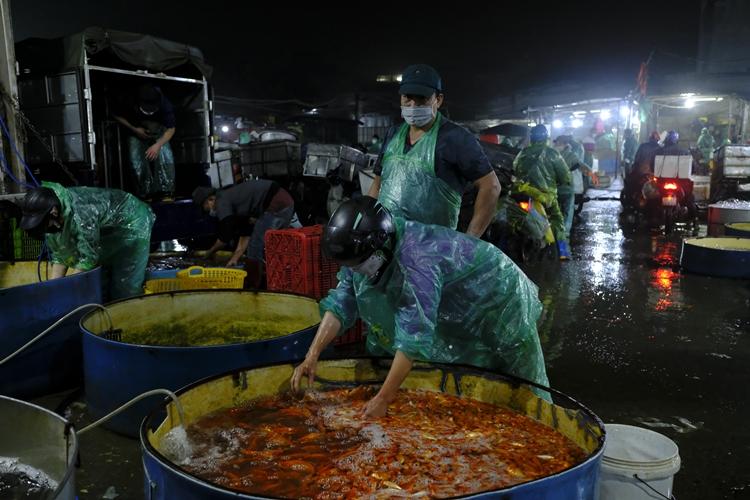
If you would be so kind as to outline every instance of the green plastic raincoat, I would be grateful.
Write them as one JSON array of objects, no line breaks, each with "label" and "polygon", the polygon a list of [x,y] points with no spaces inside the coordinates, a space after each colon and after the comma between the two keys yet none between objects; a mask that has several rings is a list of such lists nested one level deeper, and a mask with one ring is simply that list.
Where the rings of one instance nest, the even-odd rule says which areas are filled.
[{"label": "green plastic raincoat", "polygon": [[[558,185],[557,192],[558,203],[564,220],[565,233],[569,236],[574,216],[575,208],[575,194],[572,182],[572,175],[569,173],[571,180],[570,184],[566,184]],[[577,156],[568,144],[560,153],[570,172],[575,166],[583,163]]]},{"label": "green plastic raincoat", "polygon": [[703,158],[704,162],[707,163],[712,159],[713,155],[713,151],[715,146],[715,142],[713,136],[709,132],[707,128],[703,128],[697,142],[697,148],[701,151]]},{"label": "green plastic raincoat", "polygon": [[342,331],[352,326],[358,316],[368,324],[367,348],[374,355],[394,354],[400,350],[413,360],[463,364],[501,371],[546,385],[548,381],[536,325],[542,309],[537,288],[511,260],[495,247],[485,242],[437,225],[428,225],[394,218],[396,229],[394,257],[376,285],[367,277],[343,267],[339,274],[339,283],[320,304],[321,314],[329,310],[342,322]]},{"label": "green plastic raincoat", "polygon": [[521,181],[528,183],[551,196],[551,200],[545,204],[552,229],[558,242],[567,241],[568,237],[563,216],[557,198],[558,190],[572,189],[572,178],[568,167],[564,160],[556,150],[541,142],[531,144],[522,150],[514,161],[515,176]]},{"label": "green plastic raincoat", "polygon": [[438,132],[443,116],[438,113],[434,124],[406,154],[403,153],[410,127],[405,122],[400,128],[398,132],[389,142],[384,153],[382,165],[381,185],[378,200],[395,215],[426,224],[436,224],[455,229],[457,225],[461,202],[461,195],[435,174],[435,150]]},{"label": "green plastic raincoat", "polygon": [[111,300],[140,294],[148,258],[151,232],[155,217],[150,208],[131,194],[119,190],[84,187],[66,188],[58,184],[45,182],[44,186],[52,189],[60,200],[64,222],[61,232],[47,234],[46,239],[52,262],[81,270],[89,270],[101,265],[109,280],[108,289]]},{"label": "green plastic raincoat", "polygon": [[[134,136],[128,137],[129,157],[135,176],[137,195],[142,198],[158,193],[173,195],[175,188],[175,169],[173,152],[168,142],[161,146],[158,156],[153,161],[154,166],[152,174],[150,161],[146,159],[146,150],[155,143],[155,139],[146,141]],[[161,125],[153,128],[152,137],[161,137],[166,129]]]}]

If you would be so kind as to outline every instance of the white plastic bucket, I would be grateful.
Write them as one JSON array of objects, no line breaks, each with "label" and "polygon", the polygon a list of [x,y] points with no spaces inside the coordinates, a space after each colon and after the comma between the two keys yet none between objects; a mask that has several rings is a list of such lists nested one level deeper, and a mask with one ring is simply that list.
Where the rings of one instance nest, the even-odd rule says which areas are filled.
[{"label": "white plastic bucket", "polygon": [[670,439],[663,435],[653,431],[633,426],[617,424],[605,424],[607,434],[601,467],[599,500],[661,500],[672,497],[673,476],[679,471],[681,462],[677,445]]}]

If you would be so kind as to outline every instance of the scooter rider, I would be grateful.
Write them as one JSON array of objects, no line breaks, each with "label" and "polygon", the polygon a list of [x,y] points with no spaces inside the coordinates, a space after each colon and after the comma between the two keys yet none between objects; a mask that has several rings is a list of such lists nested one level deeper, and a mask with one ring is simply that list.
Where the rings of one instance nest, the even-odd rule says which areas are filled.
[{"label": "scooter rider", "polygon": [[[556,150],[547,145],[549,134],[546,126],[539,124],[532,128],[530,135],[531,144],[522,150],[514,161],[514,169],[517,177],[548,195],[548,199],[543,201],[557,242],[558,252],[560,260],[570,260],[570,255],[568,240],[568,233],[565,228],[565,222],[558,200],[558,192],[566,193],[571,191],[572,180],[570,171],[565,161]],[[572,208],[573,198],[571,193],[570,204]],[[569,209],[566,204],[565,210]]]}]

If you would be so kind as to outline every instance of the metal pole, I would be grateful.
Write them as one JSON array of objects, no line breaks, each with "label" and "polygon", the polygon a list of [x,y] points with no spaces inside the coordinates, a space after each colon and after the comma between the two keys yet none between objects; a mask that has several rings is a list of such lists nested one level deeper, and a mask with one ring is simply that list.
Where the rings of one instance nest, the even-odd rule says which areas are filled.
[{"label": "metal pole", "polygon": [[[18,94],[16,76],[16,65],[10,6],[10,0],[0,0],[0,87],[12,100],[17,101]],[[14,106],[2,99],[3,105],[0,112],[4,112],[11,139],[20,149],[22,145],[19,138],[15,115]],[[15,154],[10,154],[10,148],[5,148],[5,139],[0,142],[5,157],[9,160],[14,177],[24,184],[26,180],[25,172],[19,160]],[[23,191],[22,186],[15,185],[0,169],[0,194]]]}]

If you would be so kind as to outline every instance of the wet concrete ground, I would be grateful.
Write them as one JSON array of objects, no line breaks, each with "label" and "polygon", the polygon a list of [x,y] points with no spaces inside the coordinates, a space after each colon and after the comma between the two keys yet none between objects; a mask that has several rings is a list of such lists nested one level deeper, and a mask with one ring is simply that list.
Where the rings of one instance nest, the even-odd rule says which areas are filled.
[{"label": "wet concrete ground", "polygon": [[[572,233],[573,260],[567,263],[545,262],[526,267],[527,273],[538,285],[546,309],[539,329],[552,385],[587,405],[605,421],[644,426],[666,435],[678,443],[683,464],[675,479],[675,495],[679,500],[750,499],[750,434],[747,417],[750,413],[750,282],[691,275],[679,271],[680,238],[691,235],[684,227],[668,238],[644,228],[634,232],[623,232],[618,222],[619,203],[615,201],[594,201],[587,203]],[[77,477],[80,499],[108,498],[133,499],[142,498],[142,470],[138,442],[98,429],[81,437],[81,465]],[[88,419],[80,402],[70,408],[79,429]],[[60,404],[60,395],[36,401],[51,409]],[[605,197],[617,194],[600,192]]]},{"label": "wet concrete ground", "polygon": [[750,412],[750,282],[684,274],[679,269],[681,239],[692,234],[686,227],[667,238],[646,228],[625,233],[618,223],[619,201],[594,201],[587,204],[572,234],[572,262],[533,267],[526,271],[537,284],[546,307],[540,330],[551,385],[584,403],[605,421],[646,427],[672,438],[679,447],[683,466],[675,478],[675,496],[681,500],[750,498],[750,433],[747,419]]}]

